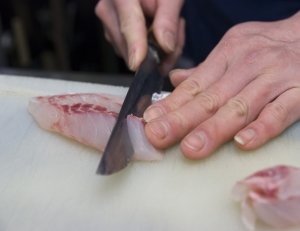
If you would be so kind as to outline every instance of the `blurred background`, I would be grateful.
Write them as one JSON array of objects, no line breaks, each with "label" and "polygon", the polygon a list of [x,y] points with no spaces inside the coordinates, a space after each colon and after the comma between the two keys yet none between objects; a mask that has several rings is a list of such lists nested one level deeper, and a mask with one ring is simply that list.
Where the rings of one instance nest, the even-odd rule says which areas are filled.
[{"label": "blurred background", "polygon": [[0,73],[7,74],[22,75],[91,82],[113,84],[128,86],[130,83],[134,74],[128,70],[123,60],[115,55],[113,49],[109,43],[105,40],[101,23],[94,13],[94,8],[99,0],[0,0]]},{"label": "blurred background", "polygon": [[[95,13],[95,7],[99,0],[0,0],[0,74],[9,74],[23,76],[28,76],[60,79],[107,84],[129,86],[135,73],[129,71],[124,61],[114,53],[112,46],[105,40],[102,25]],[[191,62],[181,57],[176,64],[178,68],[186,68],[194,66]],[[170,91],[174,89],[169,80],[169,78],[165,78],[163,90]]]}]

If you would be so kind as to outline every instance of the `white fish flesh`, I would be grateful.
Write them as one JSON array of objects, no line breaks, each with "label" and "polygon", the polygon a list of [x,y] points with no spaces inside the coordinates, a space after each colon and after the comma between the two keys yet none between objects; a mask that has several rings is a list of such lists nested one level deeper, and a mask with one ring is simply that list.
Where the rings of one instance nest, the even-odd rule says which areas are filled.
[{"label": "white fish flesh", "polygon": [[130,115],[127,118],[127,123],[129,136],[132,143],[135,154],[132,158],[136,160],[141,160],[150,161],[154,159],[160,160],[162,156],[162,152],[157,149],[153,147],[147,139],[144,133],[144,128],[147,122],[143,119]]},{"label": "white fish flesh", "polygon": [[[29,111],[41,127],[47,130],[58,132],[68,137],[87,145],[103,151],[107,143],[112,130],[116,121],[124,99],[124,97],[115,95],[105,94],[99,94],[85,93],[83,94],[68,94],[49,96],[42,96],[31,98],[29,101]],[[138,118],[134,116],[128,116],[127,121],[129,134],[134,151],[133,159],[138,160],[145,160],[149,161],[154,160],[161,160],[162,158],[163,151],[153,147],[147,139],[144,133],[144,127],[146,123],[142,118]]]},{"label": "white fish flesh", "polygon": [[283,229],[293,226],[300,225],[300,169],[295,167],[280,165],[257,172],[250,176],[238,182],[233,188],[232,192],[233,196],[236,201],[241,201],[242,220],[245,226],[249,230],[255,230],[255,226],[256,218],[276,228]]}]

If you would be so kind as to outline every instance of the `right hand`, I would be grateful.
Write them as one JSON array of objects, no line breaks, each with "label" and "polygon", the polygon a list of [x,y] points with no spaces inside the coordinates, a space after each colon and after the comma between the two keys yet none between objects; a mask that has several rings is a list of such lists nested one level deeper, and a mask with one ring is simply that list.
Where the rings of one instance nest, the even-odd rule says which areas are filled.
[{"label": "right hand", "polygon": [[95,9],[96,14],[103,22],[106,39],[112,44],[117,54],[123,57],[129,68],[133,71],[137,70],[138,67],[146,56],[147,50],[147,37],[146,18],[153,19],[153,32],[158,43],[163,50],[167,55],[161,67],[164,75],[171,70],[177,59],[181,54],[185,39],[184,32],[184,28],[185,24],[183,19],[178,17],[184,0],[125,0],[100,0]]}]

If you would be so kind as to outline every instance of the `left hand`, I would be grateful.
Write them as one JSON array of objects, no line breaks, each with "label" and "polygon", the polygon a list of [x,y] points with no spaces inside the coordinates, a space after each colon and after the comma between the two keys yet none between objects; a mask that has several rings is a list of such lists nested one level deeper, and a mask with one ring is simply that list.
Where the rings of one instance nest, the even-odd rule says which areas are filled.
[{"label": "left hand", "polygon": [[190,70],[176,70],[170,73],[171,82],[178,87],[166,98],[152,105],[146,110],[144,117],[148,123],[145,128],[146,136],[155,147],[166,148],[182,140],[180,148],[183,154],[190,159],[200,159],[210,154],[221,145],[234,137],[236,145],[243,150],[251,150],[259,147],[282,132],[289,126],[300,118],[300,11],[290,18],[281,21],[264,23],[260,22],[250,22],[237,25],[230,29],[203,63]]}]

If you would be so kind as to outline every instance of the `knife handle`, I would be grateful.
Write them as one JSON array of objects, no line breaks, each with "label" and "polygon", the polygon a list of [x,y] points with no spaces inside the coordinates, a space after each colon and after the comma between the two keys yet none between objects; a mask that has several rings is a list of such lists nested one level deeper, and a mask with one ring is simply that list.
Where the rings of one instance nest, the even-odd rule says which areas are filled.
[{"label": "knife handle", "polygon": [[155,56],[157,60],[157,64],[160,64],[164,58],[165,54],[164,53],[157,42],[154,35],[153,30],[153,26],[149,26],[151,27],[148,30],[148,44],[150,51],[154,53],[154,57]]}]

